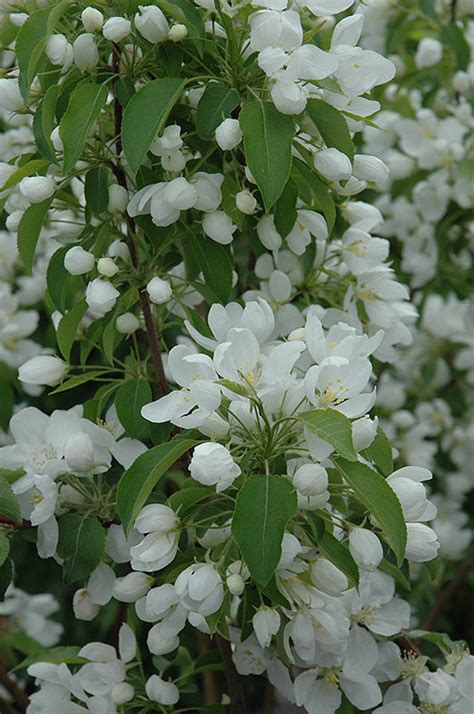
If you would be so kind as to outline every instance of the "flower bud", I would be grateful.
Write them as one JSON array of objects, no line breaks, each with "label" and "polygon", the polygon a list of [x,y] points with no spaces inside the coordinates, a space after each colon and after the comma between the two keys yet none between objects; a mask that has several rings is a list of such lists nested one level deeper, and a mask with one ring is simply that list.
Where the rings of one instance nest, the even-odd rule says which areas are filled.
[{"label": "flower bud", "polygon": [[206,235],[216,242],[225,245],[231,243],[233,238],[233,234],[237,228],[233,223],[231,218],[223,211],[217,210],[206,214],[203,218],[202,226]]},{"label": "flower bud", "polygon": [[152,303],[157,304],[162,304],[167,302],[172,297],[172,289],[170,285],[167,281],[156,276],[147,283],[146,288]]},{"label": "flower bud", "polygon": [[255,198],[250,191],[246,190],[242,190],[236,194],[235,199],[237,208],[243,213],[247,215],[252,215],[255,211],[257,206],[257,202]]},{"label": "flower bud", "polygon": [[92,621],[97,616],[100,611],[100,606],[92,602],[90,594],[87,589],[81,588],[74,593],[73,600],[73,611],[76,618],[85,621]]},{"label": "flower bud", "polygon": [[86,7],[81,14],[81,18],[83,26],[87,33],[92,33],[101,30],[103,25],[104,19],[102,12],[95,8],[91,7]]},{"label": "flower bud", "polygon": [[110,245],[107,251],[107,255],[113,258],[119,258],[128,264],[130,261],[130,253],[128,248],[125,242],[118,239],[115,239]]},{"label": "flower bud", "polygon": [[241,575],[237,573],[233,573],[227,577],[226,582],[228,588],[231,594],[239,596],[242,594],[245,588],[245,583]]},{"label": "flower bud", "polygon": [[314,165],[317,171],[326,178],[332,181],[337,181],[345,179],[349,179],[352,173],[352,166],[348,157],[340,151],[334,148],[329,148],[317,152],[314,158]]},{"label": "flower bud", "polygon": [[387,166],[382,160],[375,156],[359,154],[354,157],[353,166],[353,172],[356,178],[374,183],[379,188],[383,188],[387,183],[389,176],[389,170]]},{"label": "flower bud", "polygon": [[265,607],[261,607],[254,615],[252,619],[253,628],[258,641],[261,647],[264,648],[269,647],[273,635],[276,635],[280,627],[281,621],[280,615],[276,609]]},{"label": "flower bud", "polygon": [[87,285],[86,292],[86,301],[93,314],[97,317],[102,317],[113,308],[120,294],[118,290],[116,290],[110,282],[97,278],[96,278]]},{"label": "flower bud", "polygon": [[407,543],[405,555],[406,559],[415,562],[426,562],[435,558],[439,549],[439,544],[437,536],[434,530],[422,523],[407,523]]},{"label": "flower bud", "polygon": [[83,33],[77,37],[73,44],[74,62],[76,66],[81,72],[92,71],[96,66],[99,60],[98,50],[93,35],[88,33]]},{"label": "flower bud", "polygon": [[64,148],[62,140],[60,136],[59,130],[59,126],[54,128],[50,135],[50,139],[52,144],[54,148],[57,152],[63,152]]},{"label": "flower bud", "polygon": [[187,36],[188,32],[186,25],[178,23],[178,24],[173,25],[170,29],[168,33],[168,38],[170,41],[177,42],[183,40]]},{"label": "flower bud", "polygon": [[13,112],[21,110],[25,108],[24,101],[19,89],[18,80],[14,78],[0,78],[0,107],[8,111]]},{"label": "flower bud", "polygon": [[145,688],[147,696],[150,700],[166,706],[167,705],[173,705],[177,703],[179,699],[179,689],[171,682],[167,682],[157,675],[152,675],[146,683]]},{"label": "flower bud", "polygon": [[169,25],[167,19],[161,10],[155,6],[139,6],[140,12],[136,14],[134,20],[136,29],[145,39],[154,44],[164,41],[168,37]]},{"label": "flower bud", "polygon": [[73,52],[72,47],[65,36],[62,34],[54,34],[49,37],[46,45],[45,52],[51,63],[56,66],[66,66],[71,64]]},{"label": "flower bud", "polygon": [[243,137],[238,120],[237,119],[227,118],[216,128],[215,135],[216,141],[222,150],[232,150],[241,142]]},{"label": "flower bud", "polygon": [[20,193],[32,203],[40,203],[53,195],[56,188],[55,180],[51,177],[47,177],[40,176],[36,177],[26,177],[22,179],[19,185]]},{"label": "flower bud", "polygon": [[377,420],[373,420],[366,416],[356,420],[357,421],[352,422],[352,437],[355,449],[359,452],[369,447],[375,439],[377,432]]},{"label": "flower bud", "polygon": [[150,577],[142,572],[132,572],[127,575],[116,580],[113,587],[113,597],[122,602],[132,603],[145,596],[150,588]]},{"label": "flower bud", "polygon": [[83,432],[78,432],[69,438],[66,444],[64,453],[67,464],[72,471],[76,472],[86,472],[91,470],[95,464],[93,443],[89,435]]},{"label": "flower bud", "polygon": [[64,268],[72,275],[81,275],[91,271],[95,264],[95,258],[93,254],[85,250],[79,246],[74,246],[65,253],[64,260]]},{"label": "flower bud", "polygon": [[134,687],[130,684],[126,682],[120,682],[114,686],[111,692],[111,697],[113,702],[118,705],[121,705],[130,701],[133,699],[135,692]]},{"label": "flower bud", "polygon": [[109,278],[114,276],[119,270],[118,267],[111,257],[103,257],[98,260],[97,267],[99,274]]},{"label": "flower bud", "polygon": [[177,522],[177,517],[174,511],[165,504],[150,504],[141,509],[135,522],[135,527],[140,533],[144,534],[153,532],[166,533],[176,528]]},{"label": "flower bud", "polygon": [[131,28],[131,22],[123,17],[115,16],[108,19],[105,23],[103,27],[102,33],[105,39],[115,42],[119,42],[129,35]]},{"label": "flower bud", "polygon": [[28,384],[55,386],[60,382],[66,373],[67,367],[66,363],[61,359],[55,356],[47,355],[41,355],[32,358],[20,366],[18,373],[19,380]]},{"label": "flower bud", "polygon": [[316,588],[328,594],[337,596],[342,594],[342,592],[348,588],[348,581],[343,572],[324,557],[319,557],[311,566],[311,579]]},{"label": "flower bud", "polygon": [[234,480],[240,475],[241,471],[240,467],[235,463],[230,452],[221,444],[208,442],[198,445],[194,450],[192,458],[189,467],[191,477],[202,484],[211,486],[215,484],[217,493],[222,491],[233,483]]},{"label": "flower bud", "polygon": [[293,482],[297,490],[304,496],[316,496],[320,495],[326,491],[328,486],[328,477],[326,469],[319,464],[313,463],[304,464],[297,469],[293,477]]},{"label": "flower bud", "polygon": [[441,43],[436,38],[426,37],[419,42],[415,56],[415,64],[418,69],[430,67],[438,63],[441,59],[443,52],[443,48]]},{"label": "flower bud", "polygon": [[350,530],[349,535],[349,549],[352,556],[359,566],[367,570],[375,570],[383,559],[383,550],[379,539],[376,534],[369,530],[364,528],[357,527]]},{"label": "flower bud", "polygon": [[10,13],[9,16],[10,21],[13,25],[17,27],[21,27],[25,23],[29,16],[27,13]]},{"label": "flower bud", "polygon": [[24,210],[17,210],[8,215],[5,221],[5,225],[7,229],[12,232],[17,232],[19,224],[24,214]]},{"label": "flower bud", "polygon": [[108,205],[107,210],[111,213],[121,213],[125,211],[128,204],[128,193],[126,189],[118,184],[111,184],[108,189]]},{"label": "flower bud", "polygon": [[265,248],[272,251],[279,250],[282,243],[282,238],[276,229],[273,215],[269,215],[261,218],[257,225],[257,234],[260,241]]},{"label": "flower bud", "polygon": [[140,323],[137,317],[131,312],[127,312],[119,316],[116,321],[116,328],[119,333],[129,335],[133,334],[140,327]]}]

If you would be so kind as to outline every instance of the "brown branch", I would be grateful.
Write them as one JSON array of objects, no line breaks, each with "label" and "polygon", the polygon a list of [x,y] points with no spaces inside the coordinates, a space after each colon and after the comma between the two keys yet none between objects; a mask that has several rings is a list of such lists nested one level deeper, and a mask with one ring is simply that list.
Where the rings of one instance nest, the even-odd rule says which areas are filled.
[{"label": "brown branch", "polygon": [[[167,394],[169,389],[164,370],[161,353],[150,301],[146,288],[139,290],[141,308],[143,313],[148,341],[151,353],[155,375],[153,386],[154,397]],[[122,116],[122,107],[116,95],[115,87],[119,71],[119,49],[114,45],[112,57],[112,69],[113,73],[112,88],[114,95],[114,118],[115,146],[117,157],[117,164],[113,164],[113,171],[119,184],[127,190],[127,184],[125,172],[119,162],[123,148],[121,138]],[[130,253],[132,264],[135,270],[139,270],[139,258],[136,244],[133,237],[135,233],[135,225],[133,219],[126,213],[127,229],[126,241]]]},{"label": "brown branch", "polygon": [[18,714],[18,710],[14,708],[11,704],[5,700],[0,699],[0,714]]},{"label": "brown branch", "polygon": [[232,653],[230,643],[224,638],[216,634],[216,641],[224,666],[225,676],[228,689],[228,693],[231,700],[229,710],[231,714],[246,714],[247,710],[245,699],[245,695],[242,680],[235,667],[232,657]]},{"label": "brown branch", "polygon": [[15,705],[20,712],[25,712],[29,703],[29,698],[25,692],[10,678],[7,672],[0,663],[0,685],[13,697]]},{"label": "brown branch", "polygon": [[446,606],[463,584],[466,577],[474,566],[474,547],[472,547],[460,567],[456,575],[446,587],[441,589],[432,608],[423,624],[421,629],[428,630],[432,630],[435,626],[439,618],[443,612]]}]

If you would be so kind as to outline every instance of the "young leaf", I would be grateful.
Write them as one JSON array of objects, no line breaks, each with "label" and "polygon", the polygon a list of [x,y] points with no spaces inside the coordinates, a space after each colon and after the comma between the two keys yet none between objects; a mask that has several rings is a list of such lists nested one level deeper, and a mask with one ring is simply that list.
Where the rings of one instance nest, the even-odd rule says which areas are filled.
[{"label": "young leaf", "polygon": [[63,170],[64,174],[71,172],[77,160],[81,157],[90,129],[99,116],[107,100],[108,92],[106,86],[93,83],[89,83],[78,86],[71,95],[65,112],[60,121],[59,132],[64,148],[63,154],[64,158]]},{"label": "young leaf", "polygon": [[149,83],[132,97],[128,103],[124,112],[122,124],[122,141],[125,155],[132,171],[136,172],[142,163],[152,142],[164,126],[171,110],[178,100],[184,88],[185,84],[182,79],[168,77],[155,80]]},{"label": "young leaf", "polygon": [[199,102],[196,113],[196,127],[199,137],[208,140],[213,138],[215,130],[220,123],[231,114],[231,113],[239,104],[240,99],[237,90],[217,83],[210,83],[207,86]]},{"label": "young leaf", "polygon": [[407,540],[407,530],[400,502],[397,496],[393,490],[381,475],[363,463],[352,463],[342,458],[335,458],[334,462],[344,479],[353,490],[357,498],[374,517],[383,530],[386,538],[396,556],[399,567],[403,562]]},{"label": "young leaf", "polygon": [[390,442],[384,431],[379,426],[376,436],[370,446],[365,449],[363,453],[367,460],[373,461],[386,477],[393,472],[393,466],[392,447]]},{"label": "young leaf", "polygon": [[333,409],[314,409],[298,415],[299,417],[310,430],[310,431],[323,440],[331,444],[339,455],[350,461],[357,461],[357,454],[352,443],[352,428],[351,421],[343,414]]},{"label": "young leaf", "polygon": [[33,123],[33,129],[36,145],[43,156],[50,161],[56,162],[56,154],[50,136],[56,124],[55,119],[55,110],[60,88],[56,83],[48,88],[34,116]]},{"label": "young leaf", "polygon": [[219,302],[226,303],[229,298],[232,287],[232,275],[233,265],[229,246],[222,245],[209,238],[188,234],[183,240],[195,261],[204,275],[206,284],[217,298]]},{"label": "young leaf", "polygon": [[88,577],[101,560],[104,551],[106,531],[96,518],[82,516],[75,513],[67,513],[59,519],[58,555],[64,560],[63,571],[65,582],[71,583]]},{"label": "young leaf", "polygon": [[279,234],[284,238],[288,235],[293,228],[297,218],[296,204],[298,196],[298,191],[294,182],[290,178],[275,206],[274,216],[275,226]]},{"label": "young leaf", "polygon": [[57,647],[49,648],[46,650],[41,650],[32,654],[22,661],[15,669],[17,670],[24,669],[37,662],[46,662],[54,664],[60,664],[64,663],[69,664],[81,664],[89,661],[84,658],[77,656],[80,648],[76,646],[59,646]]},{"label": "young leaf", "polygon": [[266,210],[270,209],[281,195],[289,177],[292,162],[291,149],[295,129],[292,119],[288,116],[279,113],[271,101],[254,101],[244,106],[239,116],[240,127],[243,133],[246,161],[262,195]]},{"label": "young leaf", "polygon": [[0,402],[0,428],[7,432],[10,420],[12,416],[15,403],[15,395],[10,382],[3,378],[0,378],[0,393],[1,397]]},{"label": "young leaf", "polygon": [[351,585],[357,587],[359,584],[359,570],[357,565],[347,547],[340,542],[336,537],[326,530],[323,520],[318,516],[308,511],[308,519],[310,527],[309,535],[312,541],[325,557],[329,560],[345,574],[349,580]]},{"label": "young leaf", "polygon": [[146,421],[141,415],[141,408],[152,400],[152,394],[150,386],[146,379],[141,378],[134,380],[128,380],[123,383],[116,394],[115,403],[118,417],[130,438],[143,438],[143,434],[147,432],[149,422]]},{"label": "young leaf", "polygon": [[331,232],[334,226],[336,218],[336,211],[334,202],[327,188],[313,171],[302,161],[295,159],[295,173],[294,177],[298,184],[301,192],[307,195],[307,200],[312,206],[312,198],[315,199],[314,208],[322,211],[328,225],[329,232]]},{"label": "young leaf", "polygon": [[46,218],[47,214],[52,198],[50,198],[40,203],[32,204],[27,208],[22,217],[18,227],[17,240],[18,250],[27,271],[31,274],[37,244],[43,224]]},{"label": "young leaf", "polygon": [[16,497],[10,485],[6,479],[0,476],[0,515],[12,522],[18,524],[22,523],[20,508]]},{"label": "young leaf", "polygon": [[77,333],[78,327],[88,307],[86,301],[83,300],[78,303],[62,317],[59,323],[56,334],[58,345],[65,360],[69,362],[70,353]]},{"label": "young leaf", "polygon": [[191,439],[176,439],[167,443],[156,446],[139,456],[122,476],[118,485],[117,498],[118,510],[125,533],[129,530],[154,487],[181,455],[198,443]]},{"label": "young leaf", "polygon": [[354,147],[345,118],[340,111],[323,101],[318,99],[309,99],[306,110],[320,133],[327,147],[333,147],[346,154],[352,160],[354,156]]},{"label": "young leaf", "polygon": [[109,171],[105,166],[101,166],[89,170],[86,175],[85,180],[85,194],[87,209],[94,215],[98,215],[107,209],[108,201],[108,181]]},{"label": "young leaf", "polygon": [[297,509],[297,500],[295,491],[290,481],[282,476],[262,475],[252,477],[247,480],[237,496],[236,505],[232,523],[232,533],[240,548],[243,557],[255,581],[264,587],[269,582],[278,564],[281,554],[281,545],[286,524],[294,515]]}]

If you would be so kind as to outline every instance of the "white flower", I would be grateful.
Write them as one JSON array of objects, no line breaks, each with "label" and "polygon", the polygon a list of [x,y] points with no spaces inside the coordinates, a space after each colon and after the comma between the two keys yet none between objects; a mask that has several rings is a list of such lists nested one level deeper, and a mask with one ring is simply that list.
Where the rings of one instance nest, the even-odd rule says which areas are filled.
[{"label": "white flower", "polygon": [[245,189],[237,193],[235,197],[236,203],[237,208],[243,213],[247,215],[252,215],[255,211],[257,206],[257,202],[254,196],[249,191]]},{"label": "white flower", "polygon": [[19,89],[18,80],[14,78],[0,78],[0,107],[11,112],[15,112],[24,109],[25,107],[24,101]]},{"label": "white flower", "polygon": [[251,14],[249,18],[249,22],[251,30],[250,37],[250,46],[253,51],[260,51],[270,47],[278,47],[286,51],[293,49],[301,45],[303,38],[303,31],[301,25],[299,13],[291,10],[287,11],[279,12],[272,10],[263,10]]},{"label": "white flower", "polygon": [[32,203],[40,203],[53,195],[56,188],[56,183],[52,177],[47,177],[40,176],[36,177],[25,177],[20,181],[19,188],[24,197]]},{"label": "white flower", "polygon": [[183,40],[187,36],[188,32],[186,25],[178,23],[171,27],[168,33],[168,38],[170,41],[177,42]]},{"label": "white flower", "polygon": [[74,246],[67,251],[64,257],[64,268],[72,275],[81,275],[90,272],[93,268],[95,264],[95,258],[93,254],[85,250],[79,246]]},{"label": "white flower", "polygon": [[152,675],[147,681],[145,687],[146,693],[149,699],[163,705],[168,706],[176,704],[179,700],[179,689],[171,682],[167,682],[157,675]]},{"label": "white flower", "polygon": [[268,215],[261,218],[257,225],[257,234],[263,246],[269,250],[276,251],[274,250],[279,250],[282,244],[282,238],[276,229],[273,215]]},{"label": "white flower", "polygon": [[97,270],[99,274],[108,277],[113,277],[120,270],[112,258],[108,257],[103,257],[98,260],[97,265]]},{"label": "white flower", "polygon": [[135,602],[146,595],[150,588],[151,578],[142,572],[132,572],[120,578],[117,578],[113,586],[113,597],[122,602],[132,603]]},{"label": "white flower", "polygon": [[418,44],[415,56],[415,64],[418,69],[430,67],[435,65],[441,60],[443,52],[443,47],[440,41],[434,38],[424,36]]},{"label": "white flower", "polygon": [[113,688],[111,692],[111,696],[112,700],[115,704],[121,705],[130,701],[134,698],[135,691],[133,686],[126,682],[118,682]]},{"label": "white flower", "polygon": [[136,530],[143,534],[154,532],[165,533],[173,530],[176,528],[178,520],[176,515],[172,509],[162,504],[150,504],[142,508],[135,522],[135,526]]},{"label": "white flower", "polygon": [[196,200],[194,204],[195,209],[209,213],[216,211],[222,200],[222,193],[221,188],[224,178],[223,174],[217,173],[208,173],[200,171],[195,173],[191,181],[196,191]]},{"label": "white flower", "polygon": [[328,484],[328,475],[326,469],[319,464],[313,463],[308,463],[300,466],[295,472],[292,478],[294,484],[298,491],[305,496],[318,496],[322,494],[327,490]]},{"label": "white flower", "polygon": [[387,482],[396,493],[402,506],[404,517],[406,521],[423,521],[432,520],[436,515],[436,507],[427,499],[426,490],[422,482],[432,479],[432,475],[429,470],[421,467],[412,466],[408,466],[396,470],[388,477]]},{"label": "white flower", "polygon": [[227,118],[221,122],[215,131],[216,142],[222,150],[233,150],[242,140],[243,136],[238,119]]},{"label": "white flower", "polygon": [[373,87],[390,81],[395,75],[395,66],[390,60],[371,50],[364,50],[359,47],[352,47],[344,45],[338,45],[333,49],[338,59],[338,68],[334,74],[344,94],[349,97],[355,97],[370,91]]},{"label": "white flower", "polygon": [[166,18],[160,9],[155,6],[139,6],[139,13],[136,14],[134,19],[135,25],[139,33],[150,42],[154,44],[164,41],[168,37],[169,26]]},{"label": "white flower", "polygon": [[205,234],[218,243],[225,245],[231,243],[233,238],[233,234],[237,228],[233,223],[231,217],[222,211],[212,211],[214,212],[208,213],[203,217],[202,226]]},{"label": "white flower", "polygon": [[109,185],[108,192],[108,203],[107,210],[111,213],[121,213],[125,211],[128,204],[128,193],[126,188],[116,183]]},{"label": "white flower", "polygon": [[387,165],[382,160],[375,156],[360,154],[355,154],[353,162],[353,174],[359,179],[375,183],[378,188],[383,189],[387,183],[389,176],[389,170]]},{"label": "white flower", "polygon": [[115,42],[119,42],[129,35],[131,28],[131,22],[123,17],[115,16],[108,19],[105,23],[102,30],[103,36],[108,40]]},{"label": "white flower", "polygon": [[317,152],[314,157],[314,166],[322,175],[332,181],[337,181],[350,178],[352,171],[352,167],[350,159],[342,152],[334,148],[328,148]]},{"label": "white flower", "polygon": [[234,461],[229,451],[221,444],[208,442],[195,447],[189,468],[192,478],[201,483],[208,485],[215,485],[218,493],[232,484],[235,479],[239,476],[241,472],[240,468]]},{"label": "white flower", "polygon": [[83,33],[76,38],[73,44],[74,62],[77,67],[81,72],[92,71],[96,66],[98,64],[99,58],[98,50],[93,35],[89,33]]},{"label": "white flower", "polygon": [[253,616],[252,621],[254,632],[261,647],[264,648],[269,647],[273,635],[276,635],[280,627],[281,621],[279,612],[275,609],[267,607],[260,607]]},{"label": "white flower", "polygon": [[140,323],[138,319],[134,314],[130,312],[126,312],[119,316],[116,320],[116,328],[119,333],[129,335],[134,333],[140,327]]},{"label": "white flower", "polygon": [[67,367],[66,363],[61,359],[57,357],[49,355],[40,355],[29,360],[21,365],[18,372],[18,376],[20,381],[31,384],[54,386],[60,382],[66,373]]},{"label": "white flower", "polygon": [[134,570],[145,572],[152,572],[163,569],[174,560],[178,550],[178,544],[179,532],[151,532],[139,543],[131,547],[130,551],[131,559],[131,565]]},{"label": "white flower", "polygon": [[62,65],[65,71],[71,64],[73,57],[73,50],[71,45],[63,34],[53,34],[48,39],[46,45],[45,52],[48,58],[53,65]]},{"label": "white flower", "polygon": [[95,317],[102,317],[114,307],[117,300],[120,295],[119,291],[115,289],[111,283],[100,278],[96,278],[87,285],[86,292],[86,301],[91,311]]},{"label": "white flower", "polygon": [[183,606],[190,611],[208,617],[219,609],[222,603],[224,596],[224,590],[220,575],[212,565],[202,563],[198,563],[190,566],[180,573],[175,583],[176,594],[178,595]]},{"label": "white flower", "polygon": [[91,33],[95,31],[100,31],[102,28],[104,19],[103,15],[100,11],[95,8],[89,6],[84,9],[81,14],[81,18],[84,28],[87,33]]},{"label": "white flower", "polygon": [[375,570],[383,559],[383,550],[380,541],[375,533],[367,529],[358,527],[350,529],[349,536],[349,549],[352,556],[359,566],[367,570]]},{"label": "white flower", "polygon": [[84,621],[92,621],[97,616],[100,611],[100,606],[92,601],[89,591],[85,588],[81,588],[74,593],[72,605],[73,607],[74,616],[78,619]]},{"label": "white flower", "polygon": [[91,437],[87,434],[83,432],[78,432],[70,437],[67,442],[65,448],[65,459],[70,469],[75,472],[86,472],[92,469],[95,464],[94,446]]},{"label": "white flower", "polygon": [[311,579],[313,583],[319,590],[332,595],[339,595],[348,588],[348,582],[347,578],[342,571],[338,568],[325,557],[320,557],[311,564]]},{"label": "white flower", "polygon": [[168,302],[172,295],[172,289],[169,282],[155,275],[147,284],[146,288],[152,303],[161,304]]},{"label": "white flower", "polygon": [[416,562],[424,562],[429,561],[435,558],[439,549],[439,544],[437,536],[434,530],[422,523],[407,523],[407,544],[405,556],[407,559]]}]

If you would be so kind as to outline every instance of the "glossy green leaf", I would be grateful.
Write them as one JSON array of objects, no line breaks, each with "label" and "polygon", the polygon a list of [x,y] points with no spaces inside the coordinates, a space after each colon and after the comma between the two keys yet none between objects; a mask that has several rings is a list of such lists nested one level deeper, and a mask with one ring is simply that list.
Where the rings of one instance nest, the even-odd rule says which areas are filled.
[{"label": "glossy green leaf", "polygon": [[86,301],[82,300],[63,316],[59,322],[56,334],[58,345],[65,360],[69,361],[71,349],[75,339],[79,325],[88,308]]},{"label": "glossy green leaf", "polygon": [[124,112],[122,124],[122,139],[124,152],[130,167],[132,171],[136,172],[145,158],[151,144],[159,132],[164,128],[169,114],[181,95],[185,85],[182,79],[168,77],[151,81],[132,97],[128,103]]},{"label": "glossy green leaf", "polygon": [[291,118],[278,112],[272,102],[253,101],[245,105],[239,116],[239,122],[243,133],[246,161],[262,195],[266,210],[270,209],[282,194],[290,174],[292,162],[291,148],[295,129]]},{"label": "glossy green leaf", "polygon": [[15,395],[10,381],[2,377],[0,380],[0,428],[7,432],[12,415],[15,404]]},{"label": "glossy green leaf", "polygon": [[63,146],[63,170],[64,174],[70,173],[77,161],[82,155],[90,129],[99,116],[107,101],[108,91],[107,86],[89,83],[78,86],[72,93],[65,112],[60,121],[59,131]]},{"label": "glossy green leaf", "polygon": [[94,215],[99,215],[107,209],[108,203],[108,188],[109,170],[104,166],[99,166],[88,171],[85,178],[85,194],[87,210]]},{"label": "glossy green leaf", "polygon": [[184,240],[188,249],[197,265],[204,275],[205,282],[220,303],[227,303],[229,299],[232,288],[233,263],[229,246],[217,243],[211,239],[200,235],[187,234]]},{"label": "glossy green leaf", "polygon": [[129,530],[153,489],[158,482],[182,455],[198,443],[196,440],[178,438],[167,443],[156,446],[139,456],[121,477],[118,487],[117,498],[118,510],[125,532]]},{"label": "glossy green leaf", "polygon": [[27,271],[31,273],[36,249],[42,227],[47,215],[52,199],[52,197],[40,203],[32,204],[27,208],[22,217],[18,226],[17,239],[18,250]]},{"label": "glossy green leaf", "polygon": [[138,439],[142,438],[146,435],[149,423],[141,415],[141,408],[146,404],[152,401],[152,393],[151,388],[147,380],[143,378],[128,380],[123,383],[116,394],[115,403],[118,417],[126,432],[129,437]]},{"label": "glossy green leaf", "polygon": [[10,550],[10,541],[4,533],[0,531],[0,568],[4,564],[9,554]]},{"label": "glossy green leaf", "polygon": [[13,577],[13,564],[11,559],[8,557],[0,567],[0,603],[4,600],[5,593],[12,581]]},{"label": "glossy green leaf", "polygon": [[297,187],[293,181],[289,179],[280,197],[276,203],[274,211],[274,216],[275,226],[279,234],[284,238],[288,235],[293,228],[297,218],[297,213],[296,206],[298,195],[298,191]]},{"label": "glossy green leaf", "polygon": [[65,582],[71,583],[88,577],[100,562],[104,552],[106,531],[96,518],[82,516],[76,513],[68,513],[61,517],[58,524],[59,530],[57,553],[64,560],[63,573]]},{"label": "glossy green leaf", "polygon": [[353,588],[359,586],[359,569],[348,548],[326,529],[323,519],[313,513],[308,512],[308,520],[310,528],[309,534],[313,542],[323,555],[345,574]]},{"label": "glossy green leaf", "polygon": [[309,430],[321,439],[331,444],[339,455],[350,461],[356,461],[357,455],[352,440],[352,423],[345,415],[333,409],[314,409],[309,411],[301,413],[298,418],[309,428]]},{"label": "glossy green leaf", "polygon": [[334,226],[336,218],[336,210],[334,202],[328,189],[315,173],[303,162],[297,159],[294,163],[295,167],[295,178],[301,193],[306,195],[306,201],[309,203],[310,207],[323,213],[327,223],[329,232],[331,232]]},{"label": "glossy green leaf", "polygon": [[25,659],[15,668],[16,670],[25,669],[29,666],[37,662],[46,662],[54,664],[80,664],[85,663],[89,660],[78,656],[80,648],[76,646],[59,646],[43,650],[40,646],[38,651],[29,656]]},{"label": "glossy green leaf", "polygon": [[356,497],[372,515],[383,530],[386,539],[396,556],[399,566],[403,563],[407,540],[407,530],[400,502],[396,494],[383,477],[368,466],[360,462],[352,463],[342,458],[335,458],[334,462],[346,482],[352,488]]},{"label": "glossy green leaf", "polygon": [[236,89],[216,83],[209,83],[206,88],[199,102],[196,113],[196,127],[198,135],[202,138],[208,140],[213,138],[215,130],[220,123],[231,114],[231,113],[239,104],[240,98]]},{"label": "glossy green leaf", "polygon": [[393,472],[393,466],[392,447],[390,441],[383,430],[379,426],[376,436],[370,446],[364,450],[363,454],[368,461],[373,461],[386,477]]},{"label": "glossy green leaf", "polygon": [[17,524],[21,524],[22,521],[20,509],[17,499],[8,481],[4,478],[0,476],[0,515]]},{"label": "glossy green leaf", "polygon": [[60,89],[59,85],[56,84],[49,87],[46,92],[35,113],[33,121],[33,129],[36,145],[43,156],[50,161],[56,162],[56,153],[51,141],[50,136],[56,125],[55,114],[56,105]]},{"label": "glossy green leaf", "polygon": [[295,515],[297,508],[297,500],[296,493],[290,481],[282,476],[262,475],[248,478],[238,494],[232,523],[232,533],[254,580],[264,587],[270,580],[275,571],[281,556],[281,546],[286,524]]},{"label": "glossy green leaf", "polygon": [[312,120],[320,133],[327,147],[332,147],[337,149],[345,154],[352,160],[354,156],[354,147],[345,118],[340,111],[323,101],[318,99],[309,99],[307,105],[306,110]]}]

